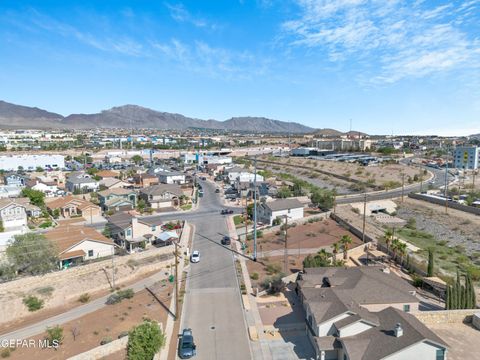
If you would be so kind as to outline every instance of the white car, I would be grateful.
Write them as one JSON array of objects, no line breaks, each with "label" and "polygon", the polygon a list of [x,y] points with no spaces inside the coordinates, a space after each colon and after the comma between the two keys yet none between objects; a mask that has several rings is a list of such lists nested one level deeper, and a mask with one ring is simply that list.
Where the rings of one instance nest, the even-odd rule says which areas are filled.
[{"label": "white car", "polygon": [[200,252],[198,251],[193,251],[190,257],[190,261],[193,263],[198,263],[200,260]]}]

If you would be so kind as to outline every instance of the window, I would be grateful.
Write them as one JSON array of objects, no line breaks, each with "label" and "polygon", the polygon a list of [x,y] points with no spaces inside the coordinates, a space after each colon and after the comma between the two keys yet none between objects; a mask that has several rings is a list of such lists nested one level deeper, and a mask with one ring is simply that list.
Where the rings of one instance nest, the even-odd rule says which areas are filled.
[{"label": "window", "polygon": [[88,257],[93,257],[94,253],[94,251],[92,250],[88,250]]},{"label": "window", "polygon": [[437,349],[436,352],[436,360],[444,360],[445,358],[445,350],[443,349]]},{"label": "window", "polygon": [[131,236],[131,229],[129,229],[131,228],[127,229],[127,236]]},{"label": "window", "polygon": [[403,304],[403,311],[406,312],[410,312],[410,306],[409,304],[405,304],[404,306]]}]

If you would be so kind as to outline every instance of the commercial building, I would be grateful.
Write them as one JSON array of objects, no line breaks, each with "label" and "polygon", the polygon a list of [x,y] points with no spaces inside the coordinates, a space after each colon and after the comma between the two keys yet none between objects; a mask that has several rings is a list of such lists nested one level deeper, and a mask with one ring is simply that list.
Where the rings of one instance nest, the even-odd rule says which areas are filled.
[{"label": "commercial building", "polygon": [[0,169],[6,171],[16,171],[22,169],[27,171],[31,171],[35,170],[39,167],[43,169],[61,169],[65,168],[65,161],[63,155],[9,155],[7,156],[0,156]]},{"label": "commercial building", "polygon": [[454,157],[454,167],[460,169],[473,170],[477,170],[480,162],[480,147],[474,146],[460,146],[455,148]]}]

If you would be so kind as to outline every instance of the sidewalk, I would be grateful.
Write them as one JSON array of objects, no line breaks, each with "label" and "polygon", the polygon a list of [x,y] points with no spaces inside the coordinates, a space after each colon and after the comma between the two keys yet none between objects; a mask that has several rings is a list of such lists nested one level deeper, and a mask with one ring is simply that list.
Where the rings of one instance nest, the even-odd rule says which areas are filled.
[{"label": "sidewalk", "polygon": [[[194,225],[189,225],[185,222],[184,230],[182,234],[181,238],[179,242],[178,250],[181,255],[179,255],[178,270],[178,275],[181,281],[185,262],[184,259],[184,249],[188,248],[188,244],[191,237],[194,233]],[[167,360],[169,352],[169,348],[174,340],[174,335],[173,333],[175,320],[173,316],[169,315],[167,318],[167,320],[164,332],[167,340],[164,348],[160,349],[159,353],[155,354],[154,360]],[[175,308],[176,301],[175,296],[175,292],[173,292],[172,298],[170,304],[169,309],[171,313],[175,313],[176,309]],[[178,318],[180,314],[176,314]],[[177,281],[179,280],[175,279]]]},{"label": "sidewalk", "polygon": [[[246,289],[247,295],[242,295],[242,299],[245,317],[248,328],[248,331],[251,343],[251,347],[254,359],[258,359],[271,360],[272,358],[268,346],[259,341],[263,338],[264,328],[258,309],[255,297],[252,295],[253,291],[246,264],[246,261],[251,261],[242,256],[237,256],[241,266],[243,279]],[[238,239],[232,215],[227,218],[227,225],[230,236],[234,241],[236,250],[240,253],[242,253],[241,245]]]}]

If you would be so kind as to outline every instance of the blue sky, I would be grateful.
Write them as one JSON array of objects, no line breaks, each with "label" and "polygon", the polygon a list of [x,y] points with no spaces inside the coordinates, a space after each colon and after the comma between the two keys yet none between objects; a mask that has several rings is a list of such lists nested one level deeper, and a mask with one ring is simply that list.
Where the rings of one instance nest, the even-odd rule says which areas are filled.
[{"label": "blue sky", "polygon": [[95,112],[128,103],[205,119],[212,118],[222,120],[235,116],[252,115],[299,122],[317,128],[328,127],[348,131],[351,118],[354,129],[379,134],[431,133],[448,134],[465,134],[480,132],[480,0],[450,1],[350,0],[195,0],[178,2],[173,0],[36,1],[2,0],[0,4],[0,99],[19,104],[39,107],[62,114]]}]

